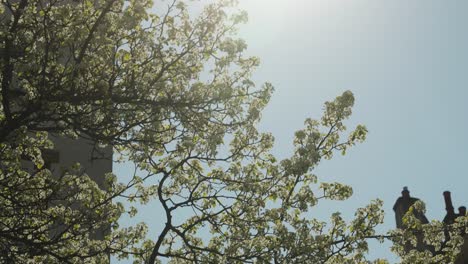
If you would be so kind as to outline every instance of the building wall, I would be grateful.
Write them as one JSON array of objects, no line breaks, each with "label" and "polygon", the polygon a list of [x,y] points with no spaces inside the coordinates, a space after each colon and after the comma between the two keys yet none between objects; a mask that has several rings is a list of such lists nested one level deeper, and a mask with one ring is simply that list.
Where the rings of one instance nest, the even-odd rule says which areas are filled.
[{"label": "building wall", "polygon": [[51,139],[54,143],[55,149],[58,153],[58,162],[52,162],[50,169],[55,173],[61,173],[66,169],[78,162],[82,167],[85,173],[98,183],[101,188],[104,188],[104,174],[112,171],[112,148],[110,147],[101,148],[94,142],[83,138],[73,139],[51,135]]},{"label": "building wall", "polygon": [[[50,168],[54,175],[59,175],[78,162],[81,166],[82,172],[85,173],[98,184],[101,189],[108,188],[104,185],[106,173],[112,172],[112,147],[109,146],[104,148],[99,147],[95,142],[83,138],[73,139],[51,135],[51,139],[54,143],[54,145],[58,158],[55,163],[50,163]],[[103,239],[105,235],[109,233],[109,227],[105,227],[97,230],[91,235],[92,238],[97,239]]]}]

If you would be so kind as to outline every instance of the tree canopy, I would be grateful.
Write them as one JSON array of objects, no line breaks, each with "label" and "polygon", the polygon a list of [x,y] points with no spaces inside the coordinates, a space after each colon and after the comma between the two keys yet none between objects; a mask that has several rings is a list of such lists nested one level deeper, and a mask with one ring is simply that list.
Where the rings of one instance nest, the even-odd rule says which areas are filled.
[{"label": "tree canopy", "polygon": [[[348,133],[344,122],[350,117],[355,98],[349,90],[325,104],[323,116],[319,120],[307,119],[303,128],[296,132],[291,157],[279,161],[271,152],[274,142],[272,134],[259,132],[256,127],[273,91],[271,83],[257,88],[251,79],[252,70],[260,64],[258,58],[245,56],[246,43],[236,36],[237,25],[246,20],[246,14],[235,9],[235,0],[220,0],[207,3],[201,12],[190,10],[190,2],[179,0],[157,2],[153,12],[151,0],[2,0],[0,72],[1,79],[0,136],[0,260],[9,263],[106,263],[110,255],[123,259],[131,256],[136,263],[158,263],[166,260],[172,263],[365,263],[369,239],[384,239],[374,231],[383,220],[382,201],[376,200],[357,210],[353,220],[347,223],[337,211],[327,222],[310,217],[306,212],[323,200],[344,200],[352,195],[352,187],[335,182],[325,182],[312,172],[323,159],[330,159],[336,153],[345,154],[347,149],[366,139],[367,129],[360,124]],[[131,162],[136,166],[135,173],[119,179],[111,172],[101,176],[106,184],[100,186],[76,165],[56,175],[44,165],[43,153],[54,147],[49,135],[89,139],[98,146],[112,146],[117,162]],[[437,263],[454,257],[461,242],[455,239],[443,248],[445,253],[433,256],[426,252],[404,250],[406,241],[414,238],[414,232],[400,230],[391,235],[395,242],[395,250],[406,263]],[[158,201],[162,209],[160,215],[165,224],[156,237],[149,236],[145,222],[129,227],[119,227],[118,222],[123,214],[136,215],[138,210],[130,203],[144,203]],[[408,223],[427,232],[437,232],[438,237],[428,235],[434,244],[441,244],[443,231],[438,223],[422,226],[409,215]],[[100,229],[108,230],[104,239],[96,239],[92,233]],[[187,218],[176,218],[178,211],[192,212]],[[26,169],[27,161],[35,166],[34,170]]]}]

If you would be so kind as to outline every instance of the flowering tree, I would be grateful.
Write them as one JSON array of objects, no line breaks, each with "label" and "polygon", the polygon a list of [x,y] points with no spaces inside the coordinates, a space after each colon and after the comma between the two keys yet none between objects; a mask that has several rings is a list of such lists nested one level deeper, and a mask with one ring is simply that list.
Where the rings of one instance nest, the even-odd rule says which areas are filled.
[{"label": "flowering tree", "polygon": [[[332,214],[328,223],[308,217],[304,214],[323,199],[343,200],[352,195],[351,187],[338,183],[323,182],[312,172],[322,159],[331,159],[335,152],[345,153],[348,148],[365,139],[367,130],[361,124],[345,136],[344,122],[351,114],[354,98],[349,90],[326,104],[321,120],[306,119],[304,128],[295,133],[293,156],[279,161],[269,152],[273,145],[273,135],[257,132],[256,126],[273,90],[270,83],[256,89],[250,78],[251,71],[258,65],[258,58],[243,55],[247,45],[235,36],[236,25],[246,20],[246,14],[232,10],[235,1],[221,0],[209,4],[196,16],[192,16],[186,1],[159,2],[155,12],[149,12],[153,2],[146,0],[2,0],[0,72],[1,76],[0,119],[0,260],[9,263],[37,262],[50,263],[105,263],[111,255],[121,258],[133,257],[137,263],[157,263],[166,258],[172,263],[364,263],[368,238],[380,238],[373,229],[383,221],[382,201],[375,201],[356,211],[355,219],[348,223],[337,213]],[[112,146],[119,161],[133,162],[137,169],[134,174],[118,180],[111,172],[102,176],[106,186],[99,186],[76,165],[55,176],[44,164],[43,154],[54,147],[49,134],[65,137],[89,139],[97,145]],[[146,203],[153,200],[160,203],[165,224],[156,237],[149,236],[144,223],[121,229],[117,224],[121,214],[137,215],[136,208],[127,205],[132,202]],[[193,213],[185,219],[176,219],[175,213],[189,209]],[[104,239],[97,239],[92,233],[103,229],[107,230]],[[33,164],[34,170],[26,169],[28,162]],[[125,198],[127,206],[115,201]]]}]

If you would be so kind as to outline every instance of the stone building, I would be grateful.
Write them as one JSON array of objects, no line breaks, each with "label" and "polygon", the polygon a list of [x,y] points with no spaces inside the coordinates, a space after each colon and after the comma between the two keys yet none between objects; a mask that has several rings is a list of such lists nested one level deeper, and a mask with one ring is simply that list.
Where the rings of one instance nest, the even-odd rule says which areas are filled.
[{"label": "stone building", "polygon": [[[395,215],[397,228],[406,229],[406,227],[403,222],[403,218],[405,214],[410,208],[415,203],[420,200],[417,198],[411,197],[408,188],[404,187],[402,192],[402,196],[397,199],[393,208]],[[458,213],[455,213],[451,198],[451,194],[449,191],[445,191],[443,195],[445,203],[446,214],[443,220],[444,224],[448,226],[454,223],[456,218],[462,216],[466,216],[466,207],[460,205]],[[433,254],[437,254],[433,247],[426,245],[423,241],[423,234],[416,234],[417,239],[417,243],[416,247],[409,245],[405,245],[405,249],[409,251],[415,249],[419,251],[426,250],[430,250]],[[455,264],[468,264],[468,233],[465,237],[465,242],[463,246],[460,254],[458,258],[455,262]],[[421,221],[421,223],[425,224],[430,223],[426,217],[422,212],[414,211],[415,217]],[[451,239],[447,231],[445,237],[446,241]]]},{"label": "stone building", "polygon": [[[94,180],[99,186],[102,189],[106,188],[104,185],[104,175],[107,173],[112,172],[112,147],[108,146],[104,148],[99,147],[95,142],[84,138],[73,139],[64,137],[58,137],[53,135],[49,138],[54,142],[54,150],[48,151],[44,160],[49,169],[51,170],[54,175],[60,175],[74,164],[79,163],[81,166],[82,172]],[[96,239],[102,239],[108,231],[108,228],[97,229],[92,235]]]},{"label": "stone building", "polygon": [[[398,198],[394,205],[393,209],[395,212],[396,222],[397,228],[404,228],[403,219],[404,214],[408,211],[411,206],[419,200],[418,198],[412,197],[411,198],[410,193],[407,187],[404,187],[402,192],[402,196]],[[417,218],[424,224],[429,222],[425,215],[421,212],[416,211],[415,214],[416,218]]]}]

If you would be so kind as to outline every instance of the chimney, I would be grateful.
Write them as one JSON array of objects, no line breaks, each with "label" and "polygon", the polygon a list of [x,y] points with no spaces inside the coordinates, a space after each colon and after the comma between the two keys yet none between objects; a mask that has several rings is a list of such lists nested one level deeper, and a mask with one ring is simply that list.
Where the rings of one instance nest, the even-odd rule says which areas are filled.
[{"label": "chimney", "polygon": [[446,215],[444,218],[444,223],[449,224],[453,223],[455,218],[455,214],[454,209],[451,198],[451,194],[450,191],[447,191],[443,192],[447,214]]},{"label": "chimney", "polygon": [[465,206],[461,206],[458,208],[459,212],[459,216],[465,216],[466,214],[466,208]]},{"label": "chimney", "polygon": [[403,198],[408,199],[410,198],[410,193],[407,186],[405,186],[404,185],[403,190],[401,193]]}]

